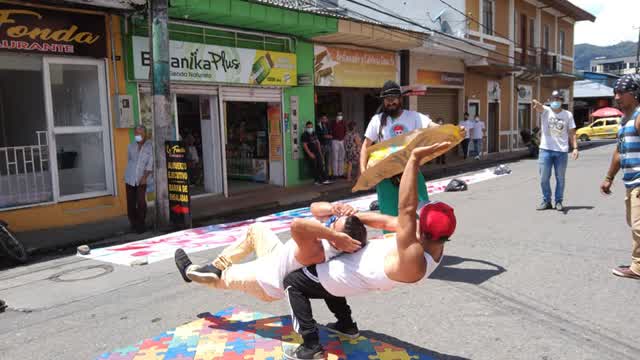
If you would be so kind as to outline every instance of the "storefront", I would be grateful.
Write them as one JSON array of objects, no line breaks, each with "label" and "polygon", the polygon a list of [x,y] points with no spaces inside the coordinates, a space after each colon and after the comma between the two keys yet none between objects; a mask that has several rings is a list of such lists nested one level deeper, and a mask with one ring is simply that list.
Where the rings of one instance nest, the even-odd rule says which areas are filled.
[{"label": "storefront", "polygon": [[[195,195],[206,194],[231,194],[262,187],[266,184],[285,186],[285,174],[283,128],[283,88],[295,86],[297,82],[297,67],[296,54],[287,52],[294,41],[288,38],[229,29],[230,37],[237,39],[233,46],[217,45],[219,36],[206,36],[207,32],[221,32],[219,28],[173,21],[170,27],[170,43],[171,89],[174,106],[174,122],[176,138],[182,139],[191,148],[189,165],[191,176],[191,193]],[[150,69],[149,39],[144,36],[131,36],[133,71],[138,88],[141,122],[152,129],[150,85],[148,80]],[[261,44],[272,44],[274,38],[281,46],[277,50],[244,48],[238,46],[238,34],[254,38],[262,36]],[[195,38],[184,35],[203,34]]]},{"label": "storefront", "polygon": [[380,89],[386,80],[399,81],[399,59],[396,53],[352,47],[339,47],[316,44],[314,48],[314,62],[316,102],[316,115],[326,114],[332,122],[338,112],[342,112],[345,120],[354,122],[358,133],[363,133],[371,118],[378,110],[381,103],[379,97]]},{"label": "storefront", "polygon": [[[0,1],[0,204],[1,218],[11,223],[16,230],[22,230],[57,226],[86,221],[102,216],[114,216],[122,211],[122,204],[116,199],[115,166],[112,125],[110,117],[110,97],[109,82],[115,83],[110,62],[111,25],[114,18],[98,12],[78,11],[49,7],[24,6]],[[75,208],[84,208],[84,212],[73,214]],[[104,211],[99,215],[98,206]]]}]

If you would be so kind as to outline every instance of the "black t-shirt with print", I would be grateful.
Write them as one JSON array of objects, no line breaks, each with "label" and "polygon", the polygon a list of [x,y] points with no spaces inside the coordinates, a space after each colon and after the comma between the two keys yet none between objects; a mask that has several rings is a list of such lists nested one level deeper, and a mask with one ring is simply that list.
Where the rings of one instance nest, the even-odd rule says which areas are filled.
[{"label": "black t-shirt with print", "polygon": [[312,153],[317,153],[319,152],[318,145],[318,139],[315,133],[311,134],[304,132],[301,139],[303,144],[305,144],[306,143],[309,149]]}]

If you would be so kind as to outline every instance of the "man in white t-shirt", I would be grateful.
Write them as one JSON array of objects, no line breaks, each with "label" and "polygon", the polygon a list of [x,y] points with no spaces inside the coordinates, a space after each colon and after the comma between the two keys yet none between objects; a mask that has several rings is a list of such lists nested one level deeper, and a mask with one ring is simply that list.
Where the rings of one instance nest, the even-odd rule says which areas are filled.
[{"label": "man in white t-shirt", "polygon": [[541,131],[539,159],[538,159],[543,199],[537,210],[546,210],[552,208],[551,199],[551,191],[550,180],[552,167],[554,169],[556,182],[555,197],[555,209],[559,211],[564,211],[563,200],[565,181],[565,177],[568,159],[569,145],[570,139],[573,149],[572,156],[573,160],[577,160],[579,155],[576,137],[576,127],[572,113],[561,108],[563,97],[559,91],[555,90],[552,93],[550,106],[545,106],[536,100],[533,100],[534,109],[541,114]]},{"label": "man in white t-shirt", "polygon": [[462,143],[463,158],[466,160],[469,154],[469,145],[470,141],[471,129],[473,128],[472,123],[473,122],[469,120],[469,113],[465,111],[464,115],[464,119],[458,123],[460,124],[458,125],[470,130],[465,131],[465,137]]},{"label": "man in white t-shirt", "polygon": [[[439,126],[426,115],[413,111],[403,109],[401,103],[402,90],[398,84],[389,80],[383,86],[380,96],[383,100],[383,112],[373,116],[365,132],[365,138],[361,148],[360,165],[360,174],[364,173],[367,167],[368,159],[367,148],[372,145],[412,131],[417,129]],[[379,209],[382,214],[394,216],[398,215],[398,176],[389,179],[385,179],[376,185]],[[425,201],[429,200],[424,177],[419,172],[417,185],[419,201]]]},{"label": "man in white t-shirt", "polygon": [[476,160],[479,160],[482,155],[483,140],[485,132],[485,125],[483,121],[481,121],[478,115],[475,115],[474,119],[471,123],[469,129],[470,127],[470,135],[473,146],[472,156],[474,156]]},{"label": "man in white t-shirt", "polygon": [[312,315],[310,299],[323,299],[338,321],[327,325],[327,330],[356,339],[360,333],[351,316],[351,311],[344,296],[358,295],[378,290],[390,290],[396,287],[418,282],[427,277],[438,267],[443,255],[444,243],[455,231],[456,221],[453,209],[444,203],[436,202],[419,205],[417,193],[417,183],[420,160],[442,148],[446,148],[449,143],[443,143],[414,149],[405,167],[400,186],[399,213],[398,217],[384,216],[374,225],[396,233],[387,235],[382,239],[370,241],[362,250],[352,254],[342,254],[326,263],[315,266],[309,266],[293,272],[286,276],[283,283],[292,313],[294,328],[303,338],[303,344],[296,348],[285,349],[285,359],[316,359],[323,358],[323,348],[320,342],[317,325]]}]

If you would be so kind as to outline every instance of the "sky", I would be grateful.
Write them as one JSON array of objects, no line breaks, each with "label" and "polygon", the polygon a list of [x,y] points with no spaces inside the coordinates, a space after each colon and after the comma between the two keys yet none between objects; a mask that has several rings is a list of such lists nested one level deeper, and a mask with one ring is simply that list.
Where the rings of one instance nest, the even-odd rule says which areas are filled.
[{"label": "sky", "polygon": [[640,27],[640,0],[569,0],[574,4],[596,16],[596,22],[585,21],[577,22],[575,28],[575,44],[587,43],[602,46],[613,45],[623,41],[638,41],[638,29],[633,27]]}]

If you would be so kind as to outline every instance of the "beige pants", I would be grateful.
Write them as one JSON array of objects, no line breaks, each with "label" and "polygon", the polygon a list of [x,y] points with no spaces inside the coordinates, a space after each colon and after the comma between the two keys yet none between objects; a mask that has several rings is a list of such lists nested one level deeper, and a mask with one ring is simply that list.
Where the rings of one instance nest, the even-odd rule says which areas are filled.
[{"label": "beige pants", "polygon": [[264,301],[271,301],[280,300],[268,296],[256,280],[256,271],[259,271],[256,261],[240,264],[236,264],[255,251],[257,258],[266,256],[276,251],[283,245],[275,233],[262,223],[255,223],[250,226],[245,238],[237,241],[224,249],[218,257],[213,261],[213,265],[223,270],[221,279],[210,273],[197,271],[202,267],[197,265],[190,266],[187,270],[187,275],[192,281],[219,289],[238,290],[246,293]]},{"label": "beige pants", "polygon": [[637,197],[640,193],[640,186],[633,189],[627,189],[626,199],[625,197],[627,223],[631,227],[633,240],[632,249],[632,259],[630,269],[636,274],[640,275],[640,198]]}]

